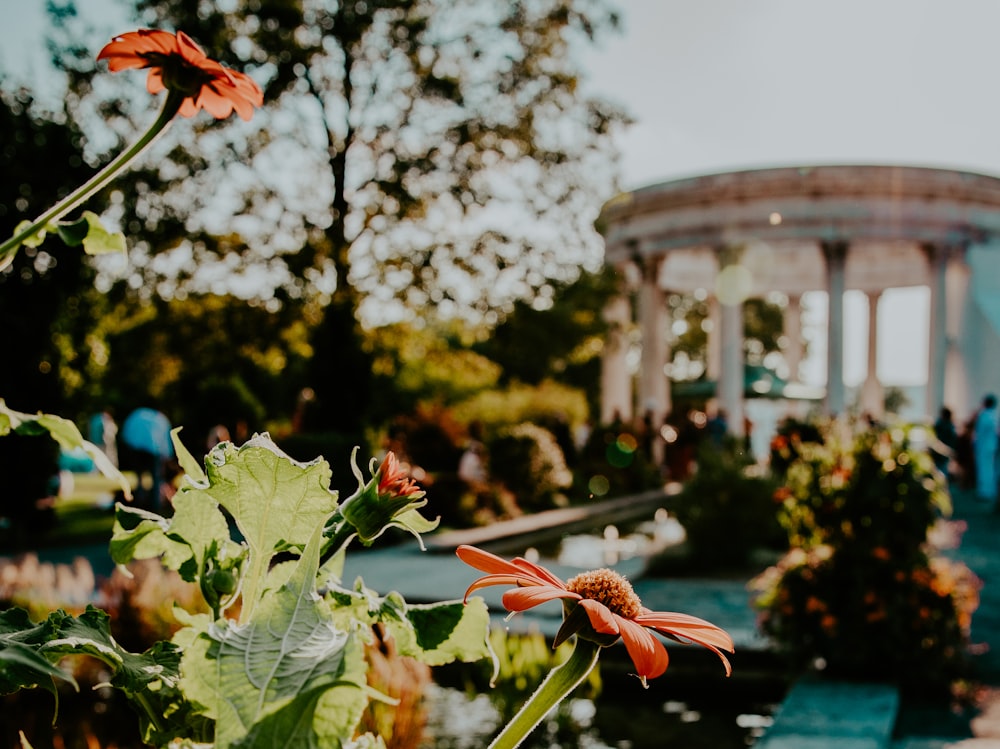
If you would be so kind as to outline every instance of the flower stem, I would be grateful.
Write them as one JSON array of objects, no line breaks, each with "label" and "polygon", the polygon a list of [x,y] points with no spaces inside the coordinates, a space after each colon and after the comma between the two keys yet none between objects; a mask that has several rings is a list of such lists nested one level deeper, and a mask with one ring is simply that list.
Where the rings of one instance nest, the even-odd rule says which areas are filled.
[{"label": "flower stem", "polygon": [[49,209],[28,226],[0,244],[0,272],[12,261],[16,251],[21,244],[35,236],[53,222],[59,220],[105,186],[162,133],[178,111],[184,98],[184,94],[170,90],[156,119],[143,136],[93,177]]},{"label": "flower stem", "polygon": [[597,644],[578,637],[571,655],[564,663],[551,671],[535,692],[489,746],[489,749],[513,749],[521,744],[534,728],[538,725],[548,712],[560,702],[587,677],[597,662],[600,648]]}]

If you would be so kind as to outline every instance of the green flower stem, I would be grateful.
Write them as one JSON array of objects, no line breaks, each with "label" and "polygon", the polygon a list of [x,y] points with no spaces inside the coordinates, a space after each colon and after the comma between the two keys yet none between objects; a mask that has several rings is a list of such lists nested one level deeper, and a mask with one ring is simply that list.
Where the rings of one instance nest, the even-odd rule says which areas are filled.
[{"label": "green flower stem", "polygon": [[4,269],[12,260],[16,251],[21,244],[35,236],[53,222],[59,220],[104,187],[161,134],[177,113],[184,99],[184,94],[170,89],[156,120],[141,138],[109,164],[85,183],[45,212],[26,228],[18,232],[0,245],[0,270]]},{"label": "green flower stem", "polygon": [[562,664],[551,671],[535,692],[489,746],[489,749],[514,749],[519,746],[550,710],[560,702],[587,677],[598,661],[600,646],[595,643],[577,637],[574,649],[568,659]]}]

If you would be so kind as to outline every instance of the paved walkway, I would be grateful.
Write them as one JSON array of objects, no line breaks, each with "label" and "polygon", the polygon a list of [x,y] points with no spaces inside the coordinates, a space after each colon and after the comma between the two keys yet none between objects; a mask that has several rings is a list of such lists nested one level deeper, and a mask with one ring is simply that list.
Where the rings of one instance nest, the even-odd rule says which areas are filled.
[{"label": "paved walkway", "polygon": [[981,578],[980,605],[973,617],[971,635],[975,653],[974,659],[975,677],[981,688],[974,706],[963,712],[954,712],[949,716],[943,706],[935,717],[931,709],[922,726],[918,716],[902,714],[900,728],[904,734],[889,746],[893,749],[1000,749],[1000,514],[991,506],[978,502],[969,492],[954,492],[955,509],[953,520],[966,526],[957,547],[946,552],[949,556],[963,561]]}]

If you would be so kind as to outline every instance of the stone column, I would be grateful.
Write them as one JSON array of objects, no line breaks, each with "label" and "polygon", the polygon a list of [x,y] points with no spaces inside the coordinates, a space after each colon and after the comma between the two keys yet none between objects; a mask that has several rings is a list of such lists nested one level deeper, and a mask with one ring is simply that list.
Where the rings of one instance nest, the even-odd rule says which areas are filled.
[{"label": "stone column", "polygon": [[803,356],[803,346],[801,312],[801,295],[790,295],[783,316],[783,333],[787,343],[782,353],[789,370],[788,379],[792,382],[800,382],[799,369]]},{"label": "stone column", "polygon": [[[725,410],[730,433],[737,436],[744,436],[744,415],[743,400],[745,379],[743,346],[744,336],[743,298],[720,293],[718,300],[719,304],[720,374],[716,392],[719,408]],[[720,250],[719,255],[720,275],[726,272],[729,267],[739,265],[742,253],[742,247],[725,247]]]},{"label": "stone column", "polygon": [[639,318],[641,331],[642,349],[639,389],[638,415],[642,416],[648,411],[652,412],[653,425],[658,428],[671,406],[669,384],[665,371],[669,349],[667,342],[667,318],[664,294],[658,281],[662,258],[647,258],[643,261],[639,303]]},{"label": "stone column", "polygon": [[861,410],[877,419],[881,419],[884,414],[884,392],[877,375],[877,362],[878,340],[877,334],[878,322],[878,304],[882,292],[867,292],[868,312],[868,334],[867,367],[866,378],[862,386],[860,401]]},{"label": "stone column", "polygon": [[946,313],[946,356],[943,403],[951,408],[959,424],[971,414],[974,404],[970,396],[970,391],[967,367],[961,344],[965,336],[965,322],[964,312],[968,297],[970,281],[970,271],[966,261],[967,244],[952,246],[946,265],[945,281]]},{"label": "stone column", "polygon": [[845,276],[846,260],[849,244],[846,240],[825,240],[820,244],[826,265],[827,287],[829,301],[827,339],[827,382],[826,405],[827,414],[834,417],[843,416],[846,408],[846,399],[843,378],[843,349],[844,335],[843,312],[843,298],[845,290]]},{"label": "stone column", "polygon": [[721,305],[717,296],[713,293],[707,298],[709,328],[707,332],[706,355],[706,376],[708,380],[718,383],[720,378],[722,352],[720,331],[721,327]]},{"label": "stone column", "polygon": [[945,381],[948,343],[947,338],[947,304],[946,269],[949,252],[949,248],[945,245],[928,243],[923,246],[928,266],[928,284],[930,293],[929,306],[929,321],[928,372],[925,396],[926,415],[933,421],[945,400]]},{"label": "stone column", "polygon": [[626,421],[632,419],[632,384],[627,362],[628,346],[628,335],[632,322],[632,314],[630,301],[627,295],[623,293],[612,298],[603,311],[605,321],[609,324],[608,334],[605,340],[601,363],[601,423],[607,424],[619,417]]}]

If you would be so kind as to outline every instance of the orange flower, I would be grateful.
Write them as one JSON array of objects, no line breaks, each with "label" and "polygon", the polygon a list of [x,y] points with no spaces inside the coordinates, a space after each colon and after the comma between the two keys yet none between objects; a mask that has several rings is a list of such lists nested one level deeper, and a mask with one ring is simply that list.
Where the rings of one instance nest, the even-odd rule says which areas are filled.
[{"label": "orange flower", "polygon": [[422,497],[424,493],[407,472],[400,465],[393,451],[388,451],[377,472],[379,477],[378,492],[380,496],[388,495],[393,498],[417,498]]},{"label": "orange flower", "polygon": [[574,634],[606,647],[621,638],[645,687],[647,679],[662,675],[668,666],[668,652],[650,629],[680,642],[689,641],[709,649],[721,658],[728,676],[731,672],[730,662],[721,651],[733,652],[733,640],[724,630],[704,620],[681,613],[655,612],[645,608],[627,580],[613,571],[605,569],[582,573],[565,583],[551,572],[520,557],[508,561],[475,547],[464,545],[457,548],[456,553],[463,562],[487,574],[470,585],[464,597],[481,588],[496,585],[517,586],[503,594],[503,605],[514,614],[552,600],[563,599],[564,621],[555,639],[555,647]]},{"label": "orange flower", "polygon": [[143,29],[117,36],[100,51],[97,60],[107,60],[111,71],[151,68],[146,82],[149,93],[156,94],[166,89],[184,95],[178,113],[185,117],[192,117],[202,108],[218,119],[225,119],[235,110],[243,120],[249,120],[255,107],[263,104],[263,93],[259,86],[247,75],[231,70],[208,58],[199,46],[184,32],[172,33],[156,30]]}]

